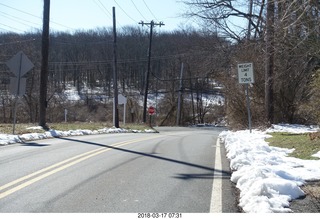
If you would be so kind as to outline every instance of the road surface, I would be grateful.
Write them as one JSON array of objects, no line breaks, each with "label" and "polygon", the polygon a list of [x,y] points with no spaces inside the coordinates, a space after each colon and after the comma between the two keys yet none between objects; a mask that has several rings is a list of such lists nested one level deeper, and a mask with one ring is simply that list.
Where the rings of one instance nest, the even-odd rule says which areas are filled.
[{"label": "road surface", "polygon": [[142,133],[110,134],[94,135],[49,139],[5,146],[0,146],[0,212],[53,212],[64,213],[73,212],[77,213],[86,212],[96,213],[101,212],[109,213],[162,212],[202,213],[217,212],[237,212],[234,189],[229,179],[230,175],[223,148],[219,145],[218,136],[222,129],[214,128],[210,129],[194,128],[177,128],[159,127],[159,133]]}]

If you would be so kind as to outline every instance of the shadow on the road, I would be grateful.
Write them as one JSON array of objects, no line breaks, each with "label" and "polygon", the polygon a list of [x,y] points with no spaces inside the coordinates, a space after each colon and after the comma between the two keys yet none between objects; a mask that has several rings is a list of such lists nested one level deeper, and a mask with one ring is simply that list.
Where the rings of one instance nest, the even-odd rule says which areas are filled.
[{"label": "shadow on the road", "polygon": [[[209,167],[197,164],[187,162],[163,157],[153,154],[140,152],[132,150],[116,147],[98,143],[87,141],[80,140],[76,139],[66,138],[62,138],[60,139],[70,141],[82,143],[89,144],[102,147],[109,148],[120,151],[128,153],[135,154],[139,155],[156,159],[162,160],[179,164],[193,167],[201,169],[210,171],[212,176],[214,172],[222,174],[222,176],[229,176],[230,178],[230,172],[222,170],[217,170],[211,167]],[[207,174],[199,174],[197,177],[197,174],[182,174],[174,178],[186,179],[195,178],[208,178],[209,173]]]},{"label": "shadow on the road", "polygon": [[225,171],[214,170],[215,172],[219,172],[222,174],[220,175],[213,175],[213,173],[212,172],[208,173],[194,174],[179,174],[173,177],[175,178],[184,180],[199,179],[211,179],[218,178],[225,179],[229,179],[231,175],[229,172]]},{"label": "shadow on the road", "polygon": [[45,147],[51,145],[49,144],[39,144],[35,142],[25,142],[21,143],[22,145],[23,146],[39,147]]}]

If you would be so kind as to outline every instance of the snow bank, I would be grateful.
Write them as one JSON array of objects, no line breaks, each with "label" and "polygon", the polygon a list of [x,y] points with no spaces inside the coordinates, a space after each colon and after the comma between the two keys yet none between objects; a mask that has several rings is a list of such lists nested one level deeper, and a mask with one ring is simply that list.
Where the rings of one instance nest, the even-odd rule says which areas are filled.
[{"label": "snow bank", "polygon": [[266,132],[258,131],[254,130],[251,134],[248,130],[233,132],[229,131],[225,131],[220,134],[220,138],[224,140],[225,146],[227,153],[227,157],[230,161],[230,167],[233,172],[230,180],[235,183],[240,192],[240,198],[239,205],[245,212],[252,213],[287,212],[291,212],[289,205],[291,200],[304,196],[304,192],[299,187],[304,184],[306,180],[320,180],[320,160],[310,161],[290,157],[286,156],[293,150],[269,146],[265,139],[271,137],[267,133],[273,131],[279,131],[295,133],[314,132],[314,128],[296,125],[285,125],[275,125]]},{"label": "snow bank", "polygon": [[299,134],[313,132],[319,131],[319,127],[317,126],[308,126],[296,124],[273,124],[275,125],[271,125],[273,126],[266,131],[269,132],[286,132],[290,133]]},{"label": "snow bank", "polygon": [[[20,143],[24,141],[30,141],[50,138],[59,137],[75,136],[88,135],[100,134],[117,133],[153,133],[157,132],[157,131],[150,129],[146,129],[142,131],[128,129],[116,128],[102,128],[104,129],[94,130],[71,130],[67,131],[51,130],[47,131],[44,133],[31,133],[19,135],[0,134],[0,145],[6,145],[16,143]],[[30,127],[27,129],[32,130],[42,130],[42,127],[36,126],[34,127]]]},{"label": "snow bank", "polygon": [[19,142],[20,144],[21,140],[19,138],[19,136],[15,135],[0,134],[0,145],[4,145],[11,144]]}]

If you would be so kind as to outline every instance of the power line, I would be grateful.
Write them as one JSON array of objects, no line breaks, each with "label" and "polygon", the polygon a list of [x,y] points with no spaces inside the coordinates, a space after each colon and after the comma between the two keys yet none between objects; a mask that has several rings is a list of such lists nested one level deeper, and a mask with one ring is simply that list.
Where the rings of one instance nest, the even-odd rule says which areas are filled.
[{"label": "power line", "polygon": [[100,0],[98,0],[99,4],[96,2],[96,0],[93,1],[98,5],[96,6],[100,6],[99,7],[103,12],[105,14],[110,18],[112,18],[112,14],[111,14]]},{"label": "power line", "polygon": [[145,1],[146,0],[143,0],[144,3],[147,8],[151,14],[155,19],[159,21],[152,11],[151,11],[149,7]]},{"label": "power line", "polygon": [[[42,17],[37,16],[27,12],[21,10],[7,5],[2,3],[0,3],[0,5],[4,6],[11,9],[27,15],[34,17],[38,19],[41,19],[42,21]],[[51,20],[49,21],[53,24],[57,24],[56,25],[70,29],[75,30],[75,29],[64,25],[53,21]]]},{"label": "power line", "polygon": [[118,5],[118,6],[126,15],[126,16],[132,20],[136,23],[137,21],[130,16],[117,2],[116,0],[113,1]]},{"label": "power line", "polygon": [[10,6],[6,5],[2,3],[0,3],[0,5],[2,5],[13,10],[26,14],[33,17],[43,19],[40,17],[27,12],[21,10]]},{"label": "power line", "polygon": [[132,3],[138,12],[142,17],[143,19],[147,20],[137,7],[135,3],[134,4],[133,0],[131,0]]},{"label": "power line", "polygon": [[25,32],[23,30],[16,28],[13,27],[5,24],[0,23],[0,25],[2,25],[8,28],[16,30],[21,32]]},{"label": "power line", "polygon": [[[6,18],[16,22],[24,25],[27,26],[34,28],[34,26],[30,26],[29,24],[25,24],[28,23],[33,24],[38,26],[42,24],[31,22],[32,21],[28,21],[24,19],[22,19],[20,18],[9,14],[1,11],[0,12],[2,15],[0,16],[6,17]],[[25,22],[27,23],[24,23]]]},{"label": "power line", "polygon": [[[93,1],[100,7],[100,8],[104,13],[105,14],[112,20],[113,15],[110,13],[103,3],[99,0],[98,1],[100,4],[97,3],[96,0]],[[116,21],[119,26],[121,26],[121,24],[117,21]]]}]

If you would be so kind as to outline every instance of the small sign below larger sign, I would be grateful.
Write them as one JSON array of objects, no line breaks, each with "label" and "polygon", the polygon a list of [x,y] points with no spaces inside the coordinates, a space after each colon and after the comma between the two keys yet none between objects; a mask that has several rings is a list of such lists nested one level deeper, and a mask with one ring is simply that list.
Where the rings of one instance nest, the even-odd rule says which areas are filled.
[{"label": "small sign below larger sign", "polygon": [[253,65],[253,63],[240,63],[242,64],[238,64],[238,79],[240,84],[247,84],[254,83]]}]

